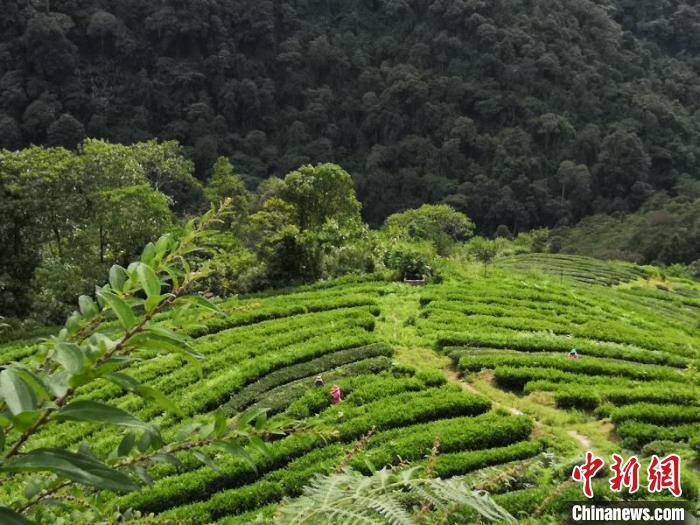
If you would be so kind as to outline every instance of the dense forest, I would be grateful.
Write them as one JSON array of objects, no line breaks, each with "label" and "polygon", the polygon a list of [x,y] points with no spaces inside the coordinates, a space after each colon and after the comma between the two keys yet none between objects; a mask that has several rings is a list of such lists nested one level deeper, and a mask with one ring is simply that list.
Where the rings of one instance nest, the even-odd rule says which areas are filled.
[{"label": "dense forest", "polygon": [[549,525],[577,518],[575,510],[629,510],[623,501],[668,523],[700,511],[700,323],[700,0],[3,0],[0,21],[0,525],[113,524],[182,525],[417,525],[506,524]]},{"label": "dense forest", "polygon": [[673,197],[683,194],[700,171],[700,5],[691,0],[523,0],[519,1],[443,0],[217,0],[138,2],[131,0],[6,0],[0,25],[0,147],[14,149],[34,144],[73,148],[87,136],[125,145],[154,138],[179,141],[194,164],[196,177],[206,181],[218,156],[228,157],[250,189],[269,176],[282,176],[306,163],[336,162],[353,175],[365,221],[378,226],[389,214],[428,202],[446,202],[475,221],[479,232],[491,234],[502,224],[514,233],[534,227],[572,224],[592,213],[633,212],[660,189]]}]

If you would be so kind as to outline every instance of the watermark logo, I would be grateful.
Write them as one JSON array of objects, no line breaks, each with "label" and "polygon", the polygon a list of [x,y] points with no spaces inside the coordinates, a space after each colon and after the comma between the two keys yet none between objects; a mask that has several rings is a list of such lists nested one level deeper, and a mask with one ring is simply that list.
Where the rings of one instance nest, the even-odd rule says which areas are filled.
[{"label": "watermark logo", "polygon": [[[675,454],[671,454],[663,458],[653,455],[647,469],[647,489],[649,493],[661,493],[667,491],[673,496],[678,497],[682,496],[681,478],[681,458]],[[635,455],[626,460],[618,454],[613,454],[610,469],[613,475],[609,479],[609,484],[611,491],[620,493],[625,487],[631,495],[640,489],[640,479],[641,463]],[[592,452],[588,451],[583,464],[575,466],[572,472],[572,479],[582,484],[583,494],[588,498],[594,498],[592,480],[606,464],[603,458],[595,456]]]}]

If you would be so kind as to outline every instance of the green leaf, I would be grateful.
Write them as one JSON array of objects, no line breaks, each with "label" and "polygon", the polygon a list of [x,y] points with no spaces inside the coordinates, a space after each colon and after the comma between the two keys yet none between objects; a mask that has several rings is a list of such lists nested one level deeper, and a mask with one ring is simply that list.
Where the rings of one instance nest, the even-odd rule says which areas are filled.
[{"label": "green leaf", "polygon": [[84,400],[79,400],[71,403],[61,408],[56,414],[56,418],[63,420],[69,420],[107,423],[126,427],[135,428],[152,429],[151,425],[140,420],[122,409],[96,401]]},{"label": "green leaf", "polygon": [[205,357],[196,351],[183,339],[173,332],[157,327],[152,327],[134,335],[131,340],[132,344],[143,349],[152,349],[160,352],[164,351],[176,353],[181,355],[190,362],[198,367],[200,376],[202,376],[203,372],[198,362]]},{"label": "green leaf", "polygon": [[210,301],[203,297],[198,295],[188,295],[179,297],[177,302],[184,302],[193,304],[201,308],[220,314],[226,314],[219,307]]},{"label": "green leaf", "polygon": [[272,450],[269,444],[264,441],[258,436],[251,436],[249,439],[250,445],[253,449],[257,450],[261,455],[268,458],[272,458]]},{"label": "green leaf", "polygon": [[158,390],[149,386],[141,385],[134,389],[134,391],[141,396],[154,402],[161,408],[167,412],[182,416],[184,415],[180,408],[164,394]]},{"label": "green leaf", "polygon": [[141,452],[145,452],[151,447],[155,450],[160,448],[163,446],[163,442],[162,438],[156,428],[152,428],[143,432],[141,437],[137,443],[137,447]]},{"label": "green leaf", "polygon": [[152,485],[154,482],[153,478],[149,475],[146,469],[139,465],[133,465],[133,469],[136,474],[143,483],[147,485]]},{"label": "green leaf", "polygon": [[156,296],[160,295],[161,287],[161,281],[153,269],[148,264],[141,262],[137,268],[137,273],[140,284],[146,293],[148,297]]},{"label": "green leaf", "polygon": [[115,491],[130,491],[137,490],[138,486],[126,475],[92,458],[61,449],[40,448],[10,459],[0,465],[0,472],[18,473],[25,472],[50,472],[62,478],[100,489]]},{"label": "green leaf", "polygon": [[128,432],[124,437],[120,443],[117,449],[117,453],[119,457],[124,457],[129,455],[135,444],[136,440],[136,436],[134,432]]},{"label": "green leaf", "polygon": [[221,468],[208,456],[204,453],[195,449],[192,454],[205,465],[211,468],[217,472],[221,472]]},{"label": "green leaf", "polygon": [[242,447],[226,441],[217,441],[213,444],[218,448],[229,454],[242,460],[246,463],[257,473],[257,466],[254,460],[250,454]]},{"label": "green leaf", "polygon": [[181,274],[178,270],[171,266],[167,265],[168,266],[163,266],[164,271],[166,272],[169,277],[171,281],[172,287],[175,288],[179,287],[179,278]]},{"label": "green leaf", "polygon": [[141,261],[147,264],[151,263],[155,257],[156,253],[156,246],[151,242],[145,246],[141,256]]},{"label": "green leaf", "polygon": [[50,400],[52,395],[50,389],[46,384],[43,379],[26,367],[16,364],[14,368],[21,377],[34,391],[38,400]]},{"label": "green leaf", "polygon": [[149,312],[153,311],[157,307],[167,298],[168,298],[169,294],[164,294],[160,295],[155,295],[151,296],[145,301],[144,306],[146,311]]},{"label": "green leaf", "polygon": [[29,479],[25,485],[24,492],[25,498],[30,499],[37,495],[42,489],[41,484],[37,480],[33,479]]},{"label": "green leaf", "polygon": [[29,520],[9,509],[4,507],[0,507],[0,523],[3,525],[35,525],[35,523]]},{"label": "green leaf", "polygon": [[176,469],[180,469],[184,467],[181,461],[177,457],[172,454],[168,453],[164,453],[162,454],[157,454],[152,457],[153,461],[162,463],[166,463],[171,465],[175,467]]},{"label": "green leaf", "polygon": [[114,265],[110,268],[109,275],[109,283],[111,288],[119,292],[123,290],[124,285],[128,279],[128,275],[125,269],[118,265]]},{"label": "green leaf", "polygon": [[166,253],[170,246],[172,238],[169,234],[164,234],[157,241],[155,246],[157,255],[161,257]]},{"label": "green leaf", "polygon": [[0,372],[0,394],[4,399],[9,409],[14,416],[24,412],[33,411],[37,406],[37,400],[35,392],[29,384],[23,380],[16,370],[8,368]]},{"label": "green leaf", "polygon": [[215,421],[214,426],[213,433],[216,438],[222,438],[226,434],[227,430],[227,418],[222,410],[217,410],[215,413]]},{"label": "green leaf", "polygon": [[137,442],[137,447],[140,452],[145,453],[150,447],[152,442],[153,434],[147,431],[142,434]]},{"label": "green leaf", "polygon": [[79,298],[79,306],[80,312],[84,318],[89,319],[95,316],[98,312],[97,306],[91,297],[82,294]]},{"label": "green leaf", "polygon": [[68,318],[65,324],[67,331],[71,334],[77,333],[80,329],[81,325],[80,321],[81,319],[79,312],[73,312]]},{"label": "green leaf", "polygon": [[70,373],[66,371],[60,371],[47,378],[45,382],[47,386],[51,391],[53,393],[54,397],[59,398],[66,394],[69,388]]},{"label": "green leaf", "polygon": [[134,378],[128,375],[121,373],[116,372],[114,373],[107,374],[103,377],[106,379],[128,391],[133,391],[140,387],[141,383]]},{"label": "green leaf", "polygon": [[137,361],[138,360],[127,356],[112,356],[101,364],[95,371],[94,375],[97,377],[105,377],[126,366]]},{"label": "green leaf", "polygon": [[103,290],[101,296],[117,317],[124,328],[128,330],[137,324],[137,319],[130,306],[122,299],[110,292]]},{"label": "green leaf", "polygon": [[11,424],[12,420],[13,417],[11,413],[7,408],[8,407],[2,407],[4,408],[0,408],[0,427],[7,426]]},{"label": "green leaf", "polygon": [[258,408],[254,409],[251,409],[239,415],[238,420],[242,426],[248,425],[252,422],[266,417],[267,412],[268,408]]},{"label": "green leaf", "polygon": [[32,426],[39,418],[43,414],[43,410],[32,410],[30,411],[26,411],[16,415],[12,418],[12,422],[14,426],[18,431],[22,432],[26,430]]},{"label": "green leaf", "polygon": [[65,342],[58,342],[55,347],[55,353],[54,360],[56,361],[72,375],[81,373],[83,370],[85,362],[85,355],[78,345]]}]

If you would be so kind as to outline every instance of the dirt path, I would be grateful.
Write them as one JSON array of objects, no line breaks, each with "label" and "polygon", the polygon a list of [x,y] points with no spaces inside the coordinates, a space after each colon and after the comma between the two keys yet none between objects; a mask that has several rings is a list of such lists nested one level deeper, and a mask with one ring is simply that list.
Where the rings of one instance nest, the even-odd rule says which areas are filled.
[{"label": "dirt path", "polygon": [[[535,427],[534,435],[550,436],[560,439],[574,440],[570,445],[580,452],[597,449],[596,444],[593,439],[580,430],[580,426],[587,426],[573,421],[567,421],[568,416],[566,412],[548,404],[545,396],[532,396],[520,397],[500,389],[493,383],[493,374],[489,371],[485,371],[475,376],[472,382],[463,380],[451,364],[441,369],[449,382],[458,384],[466,391],[488,397],[495,408],[502,408],[515,415],[527,415],[533,418]],[[589,422],[587,428],[591,428]]]},{"label": "dirt path", "polygon": [[589,451],[587,450],[592,450],[593,446],[592,441],[587,437],[581,434],[575,430],[569,430],[568,435],[578,441],[583,449]]},{"label": "dirt path", "polygon": [[[449,381],[460,385],[465,390],[471,393],[483,396],[485,394],[476,388],[470,383],[462,380],[457,373],[451,366],[442,370]],[[517,408],[512,406],[507,406],[492,400],[494,405],[505,409],[512,414],[517,415],[524,415],[524,412]],[[536,421],[537,424],[540,424]]]}]

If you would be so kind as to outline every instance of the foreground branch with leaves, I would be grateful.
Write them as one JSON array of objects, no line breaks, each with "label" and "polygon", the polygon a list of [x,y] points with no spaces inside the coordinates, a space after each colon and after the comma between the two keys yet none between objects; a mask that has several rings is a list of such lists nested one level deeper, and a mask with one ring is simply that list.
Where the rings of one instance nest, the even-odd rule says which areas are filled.
[{"label": "foreground branch with leaves", "polygon": [[[191,260],[210,233],[210,227],[221,220],[231,204],[226,201],[198,218],[188,221],[179,236],[167,235],[146,246],[139,261],[124,268],[115,264],[110,270],[109,283],[96,289],[95,297],[80,296],[78,310],[71,315],[59,333],[42,344],[40,353],[30,361],[6,365],[0,372],[0,475],[3,485],[24,487],[24,498],[0,505],[0,522],[4,524],[52,523],[61,512],[70,513],[73,524],[83,517],[93,523],[104,520],[103,511],[93,504],[101,491],[128,492],[152,482],[146,467],[158,461],[178,465],[177,452],[190,451],[202,463],[216,468],[214,461],[201,448],[212,447],[238,456],[254,466],[248,447],[267,454],[264,438],[278,431],[269,424],[264,411],[258,410],[227,418],[219,411],[204,420],[182,426],[170,442],[166,442],[159,428],[114,405],[88,398],[84,395],[96,381],[106,381],[138,396],[170,415],[181,415],[176,405],[161,392],[141,383],[125,372],[129,365],[165,353],[177,353],[196,367],[203,358],[191,345],[186,337],[167,327],[165,317],[158,315],[170,308],[195,308],[219,312],[216,305],[200,296],[187,294],[193,283],[207,275],[207,263],[193,266]],[[32,447],[33,439],[52,426],[66,421],[87,422],[120,427],[126,430],[117,448],[108,454],[99,454],[86,443],[82,443],[74,450],[63,448]]]}]

